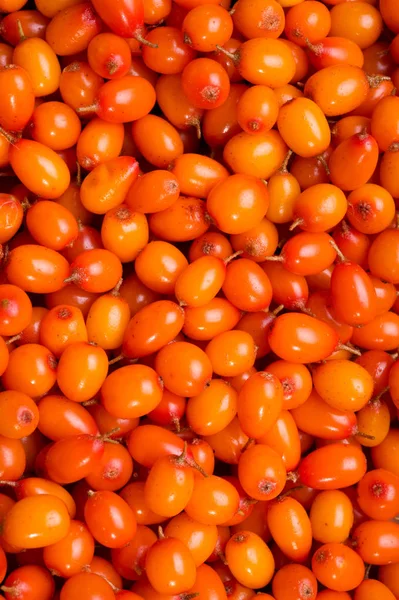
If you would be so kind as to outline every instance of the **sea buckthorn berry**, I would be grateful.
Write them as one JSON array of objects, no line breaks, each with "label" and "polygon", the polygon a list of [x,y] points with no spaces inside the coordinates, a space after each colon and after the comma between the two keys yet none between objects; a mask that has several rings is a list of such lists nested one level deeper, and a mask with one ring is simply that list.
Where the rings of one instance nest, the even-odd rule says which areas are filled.
[{"label": "sea buckthorn berry", "polygon": [[[104,80],[91,69],[90,65],[86,62],[77,60],[71,63],[62,71],[60,79],[60,93],[64,102],[75,110],[83,107],[93,105],[98,93],[104,82]],[[93,115],[95,108],[90,112]]]},{"label": "sea buckthorn berry", "polygon": [[[67,56],[75,54],[87,49],[89,43],[93,37],[100,33],[102,26],[101,20],[92,7],[91,3],[88,2],[64,8],[53,17],[46,30],[46,40],[56,54],[63,56]],[[79,36],[71,35],[77,28],[79,31]]]},{"label": "sea buckthorn berry", "polygon": [[193,557],[197,567],[203,564],[212,554],[217,543],[218,539],[219,528],[214,525],[204,525],[192,519],[183,511],[181,514],[173,518],[168,524],[165,529],[165,533],[167,537],[172,537],[180,540],[188,547]]},{"label": "sea buckthorn berry", "polygon": [[134,158],[122,156],[105,162],[99,165],[87,176],[82,185],[81,190],[81,200],[84,207],[95,214],[104,214],[108,211],[122,204],[130,187],[138,176],[138,163]]},{"label": "sea buckthorn berry", "polygon": [[43,553],[43,557],[46,567],[59,576],[67,578],[77,574],[82,571],[83,567],[91,563],[94,555],[94,540],[87,528],[82,522],[73,520],[70,523],[70,528],[66,537],[56,543],[46,547]]},{"label": "sea buckthorn berry", "polygon": [[97,293],[103,293],[109,291],[115,287],[121,278],[122,274],[122,266],[118,257],[108,250],[100,248],[86,251],[79,254],[70,266],[70,275],[63,283],[74,283],[86,291]]},{"label": "sea buckthorn berry", "polygon": [[399,141],[399,123],[396,114],[398,104],[396,96],[389,96],[382,99],[378,103],[373,112],[371,122],[371,131],[377,141],[380,151],[386,151],[394,147],[394,144]]},{"label": "sea buckthorn berry", "polygon": [[316,578],[312,571],[303,565],[294,563],[282,566],[275,575],[272,584],[272,588],[273,596],[278,600],[289,600],[297,598],[301,600],[315,600],[317,595],[318,586]]},{"label": "sea buckthorn berry", "polygon": [[206,203],[201,199],[181,196],[178,200],[166,209],[151,215],[149,218],[149,227],[153,235],[161,239],[174,242],[181,242],[190,241],[200,235],[204,234],[209,228],[211,223],[206,210]]},{"label": "sea buckthorn berry", "polygon": [[360,507],[366,515],[370,518],[378,520],[388,520],[395,517],[398,511],[399,499],[399,480],[398,476],[385,469],[376,469],[368,472],[359,482],[357,488],[357,501]]},{"label": "sea buckthorn berry", "polygon": [[274,500],[268,505],[266,515],[267,523],[273,538],[278,546],[289,559],[299,562],[306,560],[312,545],[312,532],[311,523],[305,509],[298,500],[287,495]]},{"label": "sea buckthorn berry", "polygon": [[[56,358],[50,350],[39,344],[25,344],[14,349],[10,354],[9,360],[7,368],[2,377],[2,382],[5,389],[17,391],[34,398],[41,396],[47,393],[55,383],[57,376],[57,363]],[[21,370],[23,364],[23,370]]]},{"label": "sea buckthorn berry", "polygon": [[162,457],[157,460],[152,467],[146,480],[144,492],[146,501],[149,508],[154,512],[168,518],[176,516],[185,509],[192,495],[194,487],[194,473],[192,468],[184,455],[185,451],[184,449],[182,455],[177,457],[171,456]]},{"label": "sea buckthorn berry", "polygon": [[159,170],[151,171],[137,178],[133,183],[124,201],[132,210],[144,213],[154,213],[162,211],[170,207],[178,199],[180,190],[178,180],[174,174],[161,169]]},{"label": "sea buckthorn berry", "polygon": [[78,117],[72,108],[60,102],[45,102],[36,108],[32,116],[31,123],[31,132],[33,139],[47,146],[56,151],[64,150],[73,146],[77,143],[81,130],[81,124]]},{"label": "sea buckthorn berry", "polygon": [[139,310],[131,320],[125,330],[122,349],[125,356],[132,358],[149,355],[157,351],[170,342],[178,335],[182,328],[184,323],[184,310],[175,303],[166,300],[162,300],[150,304]]},{"label": "sea buckthorn berry", "polygon": [[237,394],[233,387],[223,380],[213,379],[203,392],[197,396],[190,398],[187,404],[186,414],[188,423],[195,433],[204,436],[213,435],[225,429],[235,417],[237,412]]},{"label": "sea buckthorn berry", "polygon": [[193,340],[210,340],[216,335],[234,328],[240,319],[241,313],[238,308],[224,298],[220,298],[216,297],[204,307],[194,308],[185,307],[184,311],[185,315],[185,319],[182,332],[188,337]]},{"label": "sea buckthorn berry", "polygon": [[[158,168],[165,168],[172,164],[175,159],[183,153],[184,147],[176,129],[167,120],[155,115],[146,115],[134,122],[132,126],[132,132],[133,140],[136,144],[138,149],[145,159]],[[147,136],[150,130],[152,136]]]},{"label": "sea buckthorn berry", "polygon": [[63,286],[63,281],[68,275],[69,266],[65,258],[55,251],[38,245],[27,244],[18,247],[11,251],[6,268],[7,278],[10,283],[19,287],[23,290],[32,293],[42,293],[46,294],[60,290]]},{"label": "sea buckthorn berry", "polygon": [[310,519],[313,538],[324,544],[334,542],[343,543],[347,539],[352,528],[354,519],[351,501],[345,493],[339,490],[330,490],[319,493],[313,501],[310,512]]},{"label": "sea buckthorn berry", "polygon": [[233,261],[227,266],[225,279],[222,288],[224,294],[229,301],[240,310],[250,312],[255,312],[269,308],[272,296],[272,287],[269,278],[260,266],[256,263],[248,259],[240,258],[237,260]]},{"label": "sea buckthorn berry", "polygon": [[101,347],[85,341],[74,341],[65,348],[58,363],[57,376],[57,383],[62,392],[67,398],[76,402],[81,402],[88,401],[97,394],[107,375],[108,369],[108,358],[105,351]]},{"label": "sea buckthorn berry", "polygon": [[320,448],[310,453],[301,461],[298,472],[302,483],[315,489],[326,490],[348,487],[358,482],[363,477],[366,472],[366,458],[362,450],[358,446],[335,443]]},{"label": "sea buckthorn berry", "polygon": [[281,263],[277,262],[263,262],[262,267],[269,278],[273,289],[273,301],[278,305],[283,305],[287,310],[300,309],[304,309],[309,299],[309,292],[308,285],[304,276],[294,274],[288,271]]},{"label": "sea buckthorn berry", "polygon": [[118,157],[123,147],[124,131],[124,126],[120,123],[110,123],[98,118],[93,118],[85,127],[79,137],[76,150],[79,164],[86,170],[91,171],[99,164]]},{"label": "sea buckthorn berry", "polygon": [[20,333],[30,325],[33,314],[31,301],[27,294],[18,286],[3,283],[0,287],[0,335],[5,336],[13,336]]},{"label": "sea buckthorn berry", "polygon": [[364,63],[364,57],[362,52],[357,43],[345,37],[330,36],[313,43],[310,42],[306,44],[308,50],[308,54],[310,62],[317,70],[337,64],[348,64],[362,68]]},{"label": "sea buckthorn berry", "polygon": [[281,412],[283,405],[283,389],[281,384],[276,376],[268,372],[258,372],[251,376],[244,384],[239,392],[238,399],[238,408],[237,415],[241,426],[246,435],[255,439],[263,437],[275,424]]},{"label": "sea buckthorn berry", "polygon": [[193,558],[188,548],[183,542],[176,538],[163,536],[148,549],[145,562],[146,573],[150,583],[153,585],[158,594],[179,594],[187,591],[194,585],[196,577],[196,566]]},{"label": "sea buckthorn berry", "polygon": [[365,567],[363,562],[357,553],[349,547],[340,543],[331,542],[322,546],[314,554],[312,560],[312,569],[318,580],[330,589],[337,591],[346,591],[354,589],[360,584],[364,577]]},{"label": "sea buckthorn berry", "polygon": [[309,435],[313,435],[321,440],[325,439],[330,440],[341,440],[357,432],[357,421],[354,412],[346,411],[332,407],[319,396],[315,390],[314,389],[304,403],[293,409],[292,414],[296,424],[300,430]]},{"label": "sea buckthorn berry", "polygon": [[368,256],[368,261],[371,274],[384,280],[395,284],[399,283],[399,263],[397,263],[396,256],[397,245],[399,244],[399,234],[396,229],[386,229],[375,237],[371,245]]},{"label": "sea buckthorn berry", "polygon": [[345,215],[347,208],[347,201],[343,192],[339,187],[329,184],[317,184],[302,192],[297,198],[294,203],[293,210],[295,221],[291,227],[292,229],[297,225],[306,232],[317,233],[329,230],[340,222]]},{"label": "sea buckthorn berry", "polygon": [[167,26],[165,27],[156,27],[149,32],[146,38],[147,43],[142,47],[142,55],[145,65],[157,73],[164,74],[177,74],[182,72],[186,66],[191,64],[196,57],[197,52],[190,47],[184,40],[184,35],[181,28]]},{"label": "sea buckthorn berry", "polygon": [[265,85],[275,89],[287,84],[291,81],[295,73],[296,65],[293,54],[289,47],[280,39],[262,38],[257,37],[244,42],[240,47],[238,52],[239,56],[237,68],[242,77],[251,83],[257,85]]},{"label": "sea buckthorn berry", "polygon": [[361,583],[355,591],[354,600],[365,600],[371,594],[375,594],[383,600],[394,600],[395,597],[388,587],[379,581],[375,579],[366,579]]},{"label": "sea buckthorn berry", "polygon": [[304,157],[313,157],[323,153],[329,146],[331,138],[331,132],[326,118],[321,110],[314,101],[304,98],[298,98],[286,104],[279,110],[277,124],[279,132],[286,143],[297,155]]},{"label": "sea buckthorn berry", "polygon": [[80,103],[76,108],[78,114],[90,114],[95,112],[98,117],[108,122],[115,123],[127,123],[138,119],[148,114],[152,109],[155,103],[156,97],[155,91],[152,85],[144,77],[127,75],[123,78],[108,81],[103,85],[96,86],[96,93],[89,96],[91,101],[93,96],[95,97],[91,104],[81,106]]},{"label": "sea buckthorn berry", "polygon": [[157,536],[152,530],[147,527],[142,525],[138,525],[136,533],[133,539],[127,545],[122,548],[116,548],[111,550],[112,563],[118,574],[129,580],[135,580],[139,579],[139,574],[145,566],[146,555],[149,549],[157,540]]},{"label": "sea buckthorn berry", "polygon": [[205,305],[215,297],[222,287],[226,273],[226,266],[224,262],[217,257],[209,256],[203,256],[192,263],[180,274],[176,282],[175,290],[175,294],[181,306],[190,306],[195,307]]},{"label": "sea buckthorn berry", "polygon": [[362,523],[356,527],[352,534],[355,545],[356,551],[364,562],[375,565],[384,565],[393,562],[398,562],[397,557],[399,553],[399,525],[394,521],[388,521],[370,520]]},{"label": "sea buckthorn berry", "polygon": [[60,395],[47,395],[40,399],[38,403],[39,413],[39,430],[47,437],[51,440],[56,441],[64,438],[82,434],[93,435],[98,434],[98,428],[96,422],[85,407]]},{"label": "sea buckthorn berry", "polygon": [[308,363],[317,362],[326,358],[334,351],[338,344],[338,336],[334,330],[326,323],[305,314],[288,313],[277,317],[272,326],[268,338],[271,348],[275,354],[284,360],[305,364]]},{"label": "sea buckthorn berry", "polygon": [[223,157],[228,166],[236,173],[261,179],[266,180],[281,166],[286,156],[288,149],[280,134],[274,130],[254,135],[244,132],[239,133],[230,139],[225,146],[223,153]]},{"label": "sea buckthorn berry", "polygon": [[344,37],[353,41],[362,49],[366,49],[376,42],[382,30],[383,23],[381,15],[375,7],[366,2],[361,2],[354,5],[349,11],[349,7],[339,4],[331,9],[331,35],[336,35]]},{"label": "sea buckthorn berry", "polygon": [[191,61],[184,69],[182,75],[182,85],[184,93],[192,104],[198,108],[203,109],[211,109],[220,106],[226,101],[230,88],[230,82],[225,70],[216,61],[206,58],[201,58]]},{"label": "sea buckthorn berry", "polygon": [[0,427],[0,435],[7,435],[7,437],[14,439],[20,439],[31,434],[37,427],[39,419],[39,412],[37,406],[29,396],[21,393],[9,390],[0,393],[0,409],[3,415]]},{"label": "sea buckthorn berry", "polygon": [[94,598],[100,596],[104,600],[114,600],[115,595],[109,583],[102,576],[89,572],[82,572],[74,575],[65,581],[60,594],[60,600],[67,600],[80,594],[84,594],[88,600],[94,600]]},{"label": "sea buckthorn berry", "polygon": [[3,97],[0,107],[1,111],[0,126],[6,130],[17,131],[24,129],[33,114],[34,108],[34,91],[28,74],[25,69],[17,65],[9,65],[0,68],[0,83],[3,89],[7,89],[10,96]]},{"label": "sea buckthorn berry", "polygon": [[84,509],[84,515],[87,526],[95,539],[103,545],[109,548],[118,548],[122,547],[132,540],[136,532],[137,526],[133,512],[127,503],[117,494],[111,491],[104,490],[89,493]]},{"label": "sea buckthorn berry", "polygon": [[328,163],[332,183],[338,186],[343,190],[348,191],[354,190],[366,184],[372,176],[377,166],[379,154],[378,146],[376,141],[368,132],[363,132],[352,136],[340,143],[333,151]]},{"label": "sea buckthorn berry", "polygon": [[187,153],[178,157],[174,162],[172,172],[177,179],[180,187],[181,193],[190,196],[201,198],[207,197],[216,184],[228,178],[229,173],[225,167],[214,159],[199,154]]},{"label": "sea buckthorn berry", "polygon": [[195,50],[202,52],[211,52],[216,50],[218,46],[223,46],[230,38],[233,32],[233,22],[231,17],[227,10],[221,6],[211,4],[206,6],[206,4],[195,7],[188,13],[183,22],[182,29],[185,37],[185,41]]},{"label": "sea buckthorn berry", "polygon": [[247,38],[258,38],[262,37],[271,38],[279,38],[284,29],[285,16],[280,3],[274,0],[258,0],[255,2],[248,2],[248,0],[241,0],[234,6],[233,18],[234,26]]},{"label": "sea buckthorn berry", "polygon": [[89,342],[97,344],[105,350],[114,350],[120,347],[122,343],[125,331],[130,319],[130,309],[126,300],[119,294],[118,290],[114,290],[109,293],[99,297],[94,301],[89,310],[86,323],[87,334],[87,338]]},{"label": "sea buckthorn berry", "polygon": [[41,143],[31,140],[21,139],[10,146],[9,157],[12,168],[21,181],[33,194],[46,199],[55,199],[62,195],[67,189],[70,183],[70,172],[65,162],[57,155],[55,151]]},{"label": "sea buckthorn berry", "polygon": [[222,333],[215,337],[206,347],[206,353],[211,362],[213,371],[215,374],[225,377],[233,377],[245,372],[252,367],[255,361],[256,354],[256,350],[253,338],[250,334],[244,331],[235,330],[233,331]]},{"label": "sea buckthorn berry", "polygon": [[374,384],[371,376],[363,367],[349,360],[331,360],[320,366],[313,373],[313,382],[316,390],[323,399],[334,408],[345,410],[357,411],[364,407],[371,398],[373,393]]},{"label": "sea buckthorn berry", "polygon": [[76,307],[65,304],[61,305],[51,309],[43,318],[40,328],[39,338],[41,343],[52,352],[58,359],[68,345],[77,342],[87,342],[87,332],[82,312]]},{"label": "sea buckthorn berry", "polygon": [[265,370],[278,378],[282,385],[283,391],[283,408],[289,410],[296,408],[302,404],[308,399],[312,389],[312,379],[309,371],[304,365],[292,363],[283,360],[279,360],[268,365]]},{"label": "sea buckthorn berry", "polygon": [[335,65],[324,68],[314,74],[307,80],[304,90],[305,95],[313,100],[321,109],[327,117],[339,116],[349,112],[357,108],[366,99],[369,88],[368,80],[363,70],[358,67],[347,64]]},{"label": "sea buckthorn berry", "polygon": [[66,536],[68,532],[70,524],[70,519],[65,503],[58,497],[46,494],[23,498],[16,503],[7,514],[3,527],[3,537],[8,543],[21,548],[41,548],[58,542]]},{"label": "sea buckthorn berry", "polygon": [[399,319],[397,314],[390,311],[377,316],[371,321],[362,327],[355,328],[350,342],[367,350],[384,350],[386,351],[393,350],[397,347],[399,340]]},{"label": "sea buckthorn berry", "polygon": [[10,240],[18,231],[22,223],[24,210],[22,204],[17,197],[10,194],[0,194],[0,243],[4,244]]},{"label": "sea buckthorn berry", "polygon": [[373,184],[366,184],[351,193],[348,197],[348,208],[347,217],[351,224],[359,231],[363,233],[370,234],[379,233],[388,227],[394,218],[395,212],[395,205],[391,194],[381,186]]},{"label": "sea buckthorn berry", "polygon": [[195,127],[197,136],[201,137],[201,119],[204,113],[203,109],[196,108],[184,95],[180,74],[164,75],[160,77],[156,84],[157,102],[166,118],[176,127],[181,130],[188,131],[191,127]]},{"label": "sea buckthorn berry", "polygon": [[[230,92],[224,104],[217,108],[204,112],[201,124],[201,132],[208,145],[214,148],[222,146],[232,137],[242,130],[237,120],[236,105],[242,95],[248,88],[245,84],[233,83],[230,87]],[[266,113],[268,113],[267,106]]]},{"label": "sea buckthorn berry", "polygon": [[238,475],[240,483],[248,495],[257,500],[271,500],[277,497],[282,491],[285,485],[286,479],[286,470],[282,459],[276,451],[264,444],[256,444],[243,451],[238,462]]},{"label": "sea buckthorn berry", "polygon": [[162,379],[167,389],[176,394],[189,397],[196,396],[203,391],[205,387],[210,381],[212,374],[212,365],[206,353],[202,350],[193,344],[186,342],[177,342],[164,346],[158,353],[155,360],[155,368],[158,374]]},{"label": "sea buckthorn berry", "polygon": [[301,3],[289,9],[286,15],[285,32],[288,39],[301,46],[306,46],[308,40],[312,43],[320,40],[328,35],[331,27],[331,18],[328,9],[321,3],[310,0],[305,3]]},{"label": "sea buckthorn berry", "polygon": [[173,294],[177,279],[181,273],[188,265],[188,261],[180,250],[170,243],[162,241],[153,241],[148,244],[137,257],[135,263],[135,270],[138,277],[142,283],[152,290],[162,294]]},{"label": "sea buckthorn berry", "polygon": [[8,437],[0,436],[0,476],[2,481],[18,481],[22,476],[26,467],[26,457],[23,444],[19,439],[15,439]]},{"label": "sea buckthorn berry", "polygon": [[[267,211],[269,203],[267,188],[259,179],[250,175],[240,174],[236,174],[231,176],[215,185],[208,195],[206,204],[208,212],[220,230],[226,233],[233,234],[243,233],[260,223]],[[228,199],[229,209],[227,213],[224,209]]]},{"label": "sea buckthorn berry", "polygon": [[225,551],[230,570],[239,583],[252,589],[258,589],[267,585],[271,580],[273,575],[275,564],[273,556],[267,545],[257,534],[250,531],[240,531],[232,536],[227,543]]},{"label": "sea buckthorn berry", "polygon": [[214,475],[203,478],[195,478],[194,485],[194,489],[190,500],[185,510],[190,517],[201,523],[209,525],[221,525],[231,519],[236,513],[238,509],[240,500],[238,492],[232,483],[225,479]]},{"label": "sea buckthorn berry", "polygon": [[105,248],[112,252],[124,263],[134,260],[147,243],[149,235],[147,219],[143,214],[132,211],[125,203],[106,211],[101,229],[101,238]]},{"label": "sea buckthorn berry", "polygon": [[249,88],[242,94],[237,104],[237,121],[245,132],[255,134],[269,131],[276,123],[279,112],[278,102],[274,91],[269,87],[261,85],[257,85]]},{"label": "sea buckthorn berry", "polygon": [[136,418],[147,414],[157,406],[161,400],[163,387],[162,382],[155,371],[151,368],[145,365],[127,365],[111,373],[104,381],[101,388],[101,402],[105,409],[111,414],[119,418],[128,419]]},{"label": "sea buckthorn berry", "polygon": [[40,200],[28,209],[26,216],[26,224],[29,231],[35,241],[44,246],[53,250],[60,251],[74,242],[79,233],[78,224],[73,214],[65,207],[53,201]]},{"label": "sea buckthorn berry", "polygon": [[131,52],[128,43],[122,38],[112,33],[100,33],[90,40],[87,50],[88,61],[91,67],[97,74],[106,79],[114,79],[122,77],[128,73],[131,63]]},{"label": "sea buckthorn berry", "polygon": [[274,224],[265,217],[259,224],[243,233],[230,235],[231,242],[235,251],[243,251],[242,258],[249,258],[256,262],[263,262],[269,256],[273,255],[278,245],[278,231]]},{"label": "sea buckthorn berry", "polygon": [[22,597],[32,597],[39,592],[44,600],[52,600],[55,589],[55,584],[53,576],[42,565],[26,564],[16,569],[10,573],[6,579],[2,590],[5,594],[5,598],[8,600],[12,599],[15,595]]}]

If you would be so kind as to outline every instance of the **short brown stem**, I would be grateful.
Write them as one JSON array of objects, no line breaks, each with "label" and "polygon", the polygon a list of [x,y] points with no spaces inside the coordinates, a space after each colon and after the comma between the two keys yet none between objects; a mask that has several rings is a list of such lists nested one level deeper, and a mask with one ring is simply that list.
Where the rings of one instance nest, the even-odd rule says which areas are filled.
[{"label": "short brown stem", "polygon": [[234,253],[228,257],[224,259],[224,263],[227,265],[228,264],[233,260],[242,254],[243,254],[243,251],[241,250]]},{"label": "short brown stem", "polygon": [[79,114],[87,114],[92,112],[96,112],[98,109],[98,104],[96,103],[94,103],[88,106],[84,106],[76,108],[76,112]]},{"label": "short brown stem", "polygon": [[138,33],[136,33],[136,35],[134,37],[138,42],[144,45],[154,49],[158,48],[158,45],[147,40],[142,36]]},{"label": "short brown stem", "polygon": [[19,43],[20,43],[27,39],[24,33],[24,32],[21,21],[18,18],[16,21],[18,36],[19,34]]},{"label": "short brown stem", "polygon": [[331,245],[332,246],[341,262],[347,262],[347,260],[346,258],[334,240],[331,238],[329,241]]},{"label": "short brown stem", "polygon": [[220,45],[216,45],[217,50],[222,53],[224,54],[233,61],[234,64],[237,65],[240,59],[240,52],[238,51],[234,53],[232,53],[227,50],[221,46]]},{"label": "short brown stem", "polygon": [[279,170],[279,172],[283,173],[287,173],[288,171],[288,164],[293,154],[293,151],[290,149],[287,153],[281,166]]},{"label": "short brown stem", "polygon": [[116,357],[110,360],[108,364],[111,366],[112,365],[116,363],[125,358],[123,354],[121,354]]},{"label": "short brown stem", "polygon": [[255,443],[255,439],[253,438],[248,438],[247,442],[246,443],[241,450],[242,454],[243,453]]},{"label": "short brown stem", "polygon": [[296,227],[301,225],[304,222],[302,218],[297,218],[291,225],[289,228],[289,231],[293,231]]},{"label": "short brown stem", "polygon": [[9,338],[6,342],[6,345],[9,345],[21,339],[22,335],[23,334],[19,334],[14,336],[13,336]]},{"label": "short brown stem", "polygon": [[361,356],[362,354],[359,349],[356,348],[347,344],[339,344],[336,348],[336,350],[345,350],[357,356]]},{"label": "short brown stem", "polygon": [[327,175],[330,176],[331,173],[327,162],[323,155],[318,155],[317,158],[317,160],[321,163],[325,170]]},{"label": "short brown stem", "polygon": [[123,278],[120,278],[120,279],[116,285],[110,293],[114,296],[119,296],[120,289],[123,282]]}]

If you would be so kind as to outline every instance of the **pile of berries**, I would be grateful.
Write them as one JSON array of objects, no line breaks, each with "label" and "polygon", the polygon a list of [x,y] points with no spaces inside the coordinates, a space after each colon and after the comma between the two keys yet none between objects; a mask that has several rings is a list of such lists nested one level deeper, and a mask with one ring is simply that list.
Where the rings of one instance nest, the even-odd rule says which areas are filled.
[{"label": "pile of berries", "polygon": [[391,0],[0,0],[0,596],[8,600],[399,600],[399,94],[399,2]]}]

